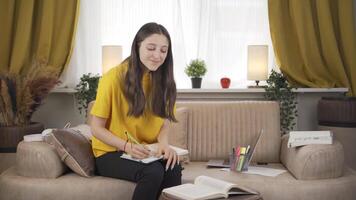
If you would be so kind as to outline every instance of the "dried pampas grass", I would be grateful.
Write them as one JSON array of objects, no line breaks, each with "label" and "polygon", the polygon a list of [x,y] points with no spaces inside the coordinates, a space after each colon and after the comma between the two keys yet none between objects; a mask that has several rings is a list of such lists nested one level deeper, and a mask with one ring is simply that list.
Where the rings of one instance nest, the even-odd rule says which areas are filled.
[{"label": "dried pampas grass", "polygon": [[29,124],[33,114],[50,92],[59,82],[58,78],[59,76],[59,69],[48,65],[44,60],[35,60],[27,70],[26,68],[26,75],[4,75],[0,77],[0,91],[1,95],[0,100],[0,109],[1,113],[0,122],[0,126],[4,126],[25,125]]}]

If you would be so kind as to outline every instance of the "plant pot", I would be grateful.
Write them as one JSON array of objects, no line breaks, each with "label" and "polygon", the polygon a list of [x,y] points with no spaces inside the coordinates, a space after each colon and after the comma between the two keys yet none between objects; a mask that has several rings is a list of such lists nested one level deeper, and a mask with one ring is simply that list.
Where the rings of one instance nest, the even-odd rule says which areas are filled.
[{"label": "plant pot", "polygon": [[192,87],[193,88],[201,88],[201,86],[202,78],[198,77],[193,77],[192,79],[191,77]]},{"label": "plant pot", "polygon": [[26,135],[33,134],[37,134],[41,133],[44,129],[44,128],[43,124],[35,122],[32,123],[26,126],[20,126],[4,127],[0,127],[0,153],[12,153],[16,152],[16,149],[19,142],[23,140],[23,136]]}]

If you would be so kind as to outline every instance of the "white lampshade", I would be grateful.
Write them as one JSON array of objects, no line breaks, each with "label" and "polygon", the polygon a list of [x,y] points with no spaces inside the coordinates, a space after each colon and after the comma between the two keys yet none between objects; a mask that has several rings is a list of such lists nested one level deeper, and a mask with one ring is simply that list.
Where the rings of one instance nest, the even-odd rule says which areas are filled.
[{"label": "white lampshade", "polygon": [[111,69],[111,68],[116,66],[122,62],[122,46],[116,45],[109,45],[111,46],[106,45],[104,46],[102,46],[102,72],[103,74]]},{"label": "white lampshade", "polygon": [[247,79],[250,80],[260,81],[261,80],[267,80],[268,72],[268,45],[248,45],[248,60]]}]

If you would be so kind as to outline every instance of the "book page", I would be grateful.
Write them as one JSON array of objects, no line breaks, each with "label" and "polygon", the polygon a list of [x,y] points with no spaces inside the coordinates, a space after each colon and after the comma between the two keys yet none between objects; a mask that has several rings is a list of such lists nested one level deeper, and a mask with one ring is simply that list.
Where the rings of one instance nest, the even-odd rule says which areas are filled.
[{"label": "book page", "polygon": [[220,195],[218,191],[206,186],[202,185],[196,185],[189,183],[172,187],[164,189],[163,192],[170,195],[174,196],[176,198],[187,200],[212,199],[215,198],[223,197],[225,196],[221,194]]},{"label": "book page", "polygon": [[[188,154],[188,150],[186,149],[181,148],[174,146],[170,145],[171,148],[176,151],[177,155],[179,156],[186,155]],[[153,143],[155,144],[151,144],[145,145],[154,153],[158,151],[158,143]]]},{"label": "book page", "polygon": [[206,176],[198,176],[195,180],[194,184],[199,185],[203,185],[213,189],[217,190],[222,193],[225,194],[226,198],[228,196],[228,192],[232,187],[236,186],[235,184],[221,180]]},{"label": "book page", "polygon": [[212,189],[217,190],[221,193],[225,195],[223,196],[227,198],[229,195],[236,194],[256,194],[258,193],[250,189],[242,187],[243,186],[237,186],[236,184],[206,176],[198,176],[195,180],[194,184],[199,185],[203,185],[208,187],[209,188],[214,188]]},{"label": "book page", "polygon": [[275,169],[267,167],[254,166],[250,166],[247,171],[242,172],[242,173],[249,174],[256,174],[264,176],[274,177],[287,171],[288,170],[280,169]]},{"label": "book page", "polygon": [[141,162],[147,164],[153,162],[157,160],[159,160],[163,158],[163,156],[155,157],[156,156],[151,156],[147,158],[143,159],[140,159],[134,158],[130,155],[125,153],[123,154],[122,154],[121,158],[122,158],[138,162]]}]

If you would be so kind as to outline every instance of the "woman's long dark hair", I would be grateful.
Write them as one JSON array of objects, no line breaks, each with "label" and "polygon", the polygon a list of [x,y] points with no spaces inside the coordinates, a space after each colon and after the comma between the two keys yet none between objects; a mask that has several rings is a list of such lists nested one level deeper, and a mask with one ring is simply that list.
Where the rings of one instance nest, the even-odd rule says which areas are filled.
[{"label": "woman's long dark hair", "polygon": [[[163,118],[169,119],[171,121],[177,121],[174,115],[174,107],[176,99],[176,86],[173,73],[173,61],[171,41],[169,33],[162,25],[155,23],[147,23],[140,28],[133,41],[131,49],[131,55],[128,60],[129,64],[128,70],[125,77],[124,84],[124,92],[129,104],[128,116],[140,117],[144,112],[145,106],[149,106],[153,113]],[[144,40],[152,34],[163,34],[169,42],[167,54],[165,61],[156,71],[149,72],[151,75],[151,89],[150,94],[147,94],[148,100],[146,98],[143,91],[142,84],[141,86],[145,66],[140,62],[139,49],[142,42]]]}]

